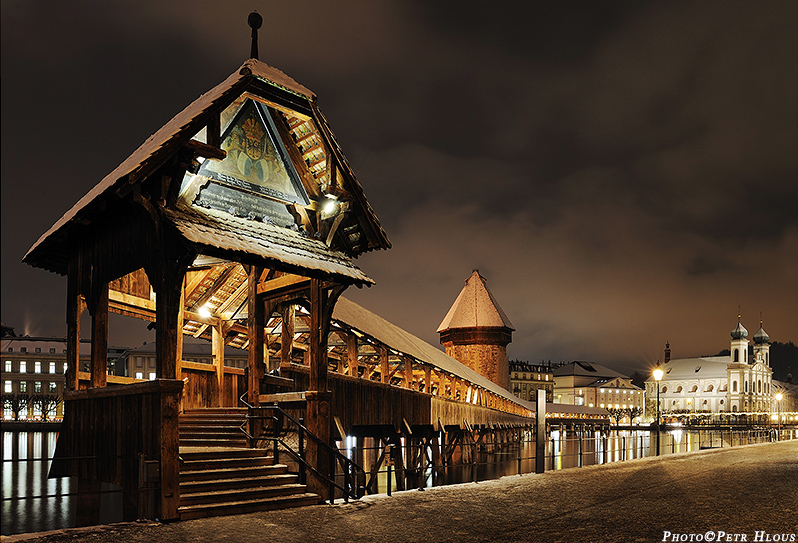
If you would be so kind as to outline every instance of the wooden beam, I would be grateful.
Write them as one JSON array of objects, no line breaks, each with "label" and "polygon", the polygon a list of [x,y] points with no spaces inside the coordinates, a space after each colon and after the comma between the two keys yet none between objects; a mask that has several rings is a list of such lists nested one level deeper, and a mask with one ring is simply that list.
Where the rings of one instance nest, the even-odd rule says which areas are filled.
[{"label": "wooden beam", "polygon": [[217,386],[216,391],[215,403],[217,407],[221,407],[223,403],[224,371],[224,337],[222,331],[222,325],[212,327],[212,353],[214,364],[216,371],[215,377]]},{"label": "wooden beam", "polygon": [[[282,313],[281,342],[280,359],[280,366],[291,363],[292,349],[294,344],[295,322],[295,305],[290,303],[283,306]],[[277,369],[269,367],[271,369]]]},{"label": "wooden beam", "polygon": [[261,295],[266,294],[273,294],[281,290],[298,287],[307,288],[310,284],[310,280],[305,277],[292,274],[287,274],[282,276],[264,281],[257,285],[257,294]]},{"label": "wooden beam", "polygon": [[264,330],[266,317],[264,301],[258,296],[258,283],[264,268],[257,266],[252,266],[249,272],[248,283],[248,334],[249,342],[248,351],[249,355],[248,360],[249,369],[248,398],[249,403],[253,405],[259,405],[260,381],[264,373]]},{"label": "wooden beam", "polygon": [[80,287],[83,270],[82,261],[82,254],[78,247],[70,245],[71,252],[68,265],[67,300],[66,322],[67,326],[67,366],[65,386],[66,390],[78,390],[79,386],[78,374],[80,370],[80,332],[81,316],[83,309],[83,301]]},{"label": "wooden beam", "polygon": [[[107,381],[108,325],[108,288],[106,284],[98,287],[99,290],[93,300],[94,306],[90,312],[92,319],[91,364],[91,371],[92,377],[91,384],[92,388],[106,387]],[[99,280],[97,274],[92,274],[92,283]]]},{"label": "wooden beam", "polygon": [[388,350],[385,346],[379,345],[377,348],[380,357],[380,361],[381,383],[390,383],[389,367],[389,363]]},{"label": "wooden beam", "polygon": [[196,155],[202,157],[210,159],[223,160],[227,155],[226,151],[220,148],[194,140],[190,140],[184,145],[188,148]]},{"label": "wooden beam", "polygon": [[347,375],[354,377],[357,377],[359,373],[358,340],[357,336],[354,334],[346,334],[345,336],[348,359]]}]

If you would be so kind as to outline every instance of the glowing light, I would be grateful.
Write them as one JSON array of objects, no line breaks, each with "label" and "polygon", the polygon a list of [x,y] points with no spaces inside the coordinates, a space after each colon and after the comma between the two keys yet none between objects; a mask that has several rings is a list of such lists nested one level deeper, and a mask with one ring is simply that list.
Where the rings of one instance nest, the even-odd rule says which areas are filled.
[{"label": "glowing light", "polygon": [[211,316],[211,312],[207,304],[198,309],[198,314],[204,318],[210,318]]}]

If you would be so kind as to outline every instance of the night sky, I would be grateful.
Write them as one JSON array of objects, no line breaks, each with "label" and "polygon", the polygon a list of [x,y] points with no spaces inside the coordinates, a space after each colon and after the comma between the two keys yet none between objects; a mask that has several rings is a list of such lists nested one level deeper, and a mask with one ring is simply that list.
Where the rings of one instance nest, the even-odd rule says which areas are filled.
[{"label": "night sky", "polygon": [[[715,353],[727,347],[739,308],[752,336],[762,311],[766,330],[774,341],[798,341],[798,2],[560,2],[238,2],[182,1],[60,2],[2,0],[2,321],[24,334],[64,336],[66,279],[20,263],[26,251],[61,215],[175,114],[236,70],[249,55],[248,13],[256,8],[265,19],[260,35],[260,58],[312,89],[394,247],[362,256],[357,263],[378,285],[344,295],[437,346],[437,327],[473,269],[479,269],[516,329],[509,357],[533,361],[591,360],[628,372],[654,364],[669,339],[675,358]],[[134,345],[152,338],[141,321],[112,320],[111,344]]]}]

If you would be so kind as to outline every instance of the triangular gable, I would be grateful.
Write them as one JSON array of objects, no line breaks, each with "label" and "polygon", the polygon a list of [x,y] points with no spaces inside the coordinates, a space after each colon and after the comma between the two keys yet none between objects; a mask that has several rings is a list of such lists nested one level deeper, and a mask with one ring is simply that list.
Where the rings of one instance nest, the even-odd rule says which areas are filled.
[{"label": "triangular gable", "polygon": [[[351,258],[370,250],[390,247],[390,243],[381,227],[315,102],[315,95],[278,70],[251,58],[235,73],[191,104],[154,134],[118,167],[89,192],[34,244],[23,260],[31,265],[66,275],[68,232],[75,226],[88,224],[111,205],[115,205],[138,184],[151,176],[178,152],[188,150],[201,158],[220,154],[212,151],[224,141],[230,146],[235,128],[223,123],[222,141],[207,142],[196,135],[207,132],[221,113],[244,94],[267,96],[274,109],[256,106],[255,112],[265,113],[259,120],[259,126],[271,141],[273,154],[283,164],[270,172],[279,171],[278,176],[271,181],[240,188],[260,187],[276,214],[269,217],[272,223],[284,228],[295,219],[313,227],[304,232],[330,248]],[[325,192],[341,198],[338,221],[320,216]],[[216,210],[233,211],[233,216],[262,221],[268,214],[264,211],[260,216],[234,206],[223,208],[219,204],[224,195],[216,193]],[[304,147],[297,136],[297,130],[311,130],[315,148]],[[219,183],[219,187],[234,190],[235,200],[246,200],[255,193]],[[294,200],[300,209],[285,209],[286,200]],[[209,204],[211,190],[197,204]],[[306,171],[298,172],[291,164],[298,164]],[[200,167],[213,168],[209,162],[208,158]],[[268,164],[260,163],[262,172]]]}]

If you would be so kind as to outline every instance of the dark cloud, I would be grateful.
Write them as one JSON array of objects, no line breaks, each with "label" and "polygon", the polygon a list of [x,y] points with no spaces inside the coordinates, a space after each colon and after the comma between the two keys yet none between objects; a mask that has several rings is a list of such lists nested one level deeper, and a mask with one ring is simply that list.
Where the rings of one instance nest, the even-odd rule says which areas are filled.
[{"label": "dark cloud", "polygon": [[[362,304],[435,344],[437,326],[473,268],[479,268],[517,329],[510,356],[524,359],[586,359],[628,365],[655,360],[668,338],[677,357],[723,349],[739,305],[748,316],[764,311],[769,333],[777,340],[795,340],[798,273],[798,110],[798,6],[794,3],[595,2],[517,3],[457,2],[309,2],[300,4],[255,2],[265,20],[260,39],[261,56],[313,90],[395,246],[391,251],[364,255],[359,263],[379,284],[350,294]],[[63,334],[63,280],[19,264],[22,254],[59,216],[169,118],[236,69],[249,52],[248,5],[208,2],[81,2],[61,5],[40,1],[2,3],[3,143],[3,320],[12,325],[37,321],[36,333]]]}]

